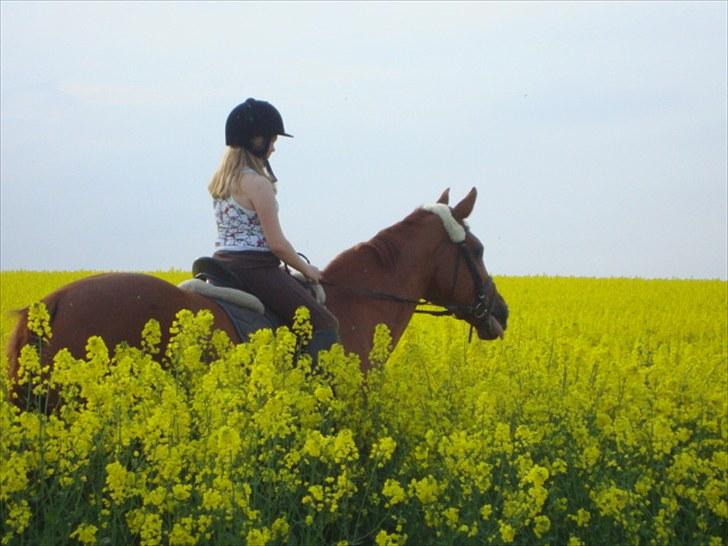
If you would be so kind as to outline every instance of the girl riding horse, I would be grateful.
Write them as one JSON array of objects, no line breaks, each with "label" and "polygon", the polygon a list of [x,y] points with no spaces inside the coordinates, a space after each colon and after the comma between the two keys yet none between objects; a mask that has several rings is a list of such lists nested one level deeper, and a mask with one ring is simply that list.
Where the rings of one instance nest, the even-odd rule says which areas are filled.
[{"label": "girl riding horse", "polygon": [[281,261],[303,274],[310,282],[319,283],[322,275],[320,270],[302,259],[283,233],[279,220],[279,207],[276,199],[277,181],[269,162],[278,136],[293,137],[285,132],[281,115],[276,108],[267,102],[251,98],[235,107],[228,116],[225,129],[226,147],[222,160],[208,187],[213,200],[218,235],[213,258],[228,266],[238,280],[239,287],[256,295],[266,307],[284,322],[290,324],[296,309],[302,305],[309,309],[314,332],[310,347],[314,355],[318,350],[326,349],[339,340],[337,319],[304,287],[281,267]]}]

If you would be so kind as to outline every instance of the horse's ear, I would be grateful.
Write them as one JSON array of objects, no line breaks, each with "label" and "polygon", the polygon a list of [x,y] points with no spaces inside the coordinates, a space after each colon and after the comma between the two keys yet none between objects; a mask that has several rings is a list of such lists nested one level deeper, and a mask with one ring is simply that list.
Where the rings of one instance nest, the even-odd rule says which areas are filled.
[{"label": "horse's ear", "polygon": [[449,194],[450,188],[447,188],[441,195],[437,201],[437,203],[442,204],[449,204]]},{"label": "horse's ear", "polygon": [[477,197],[477,191],[475,187],[473,187],[466,197],[459,203],[453,208],[453,214],[457,219],[462,220],[468,217],[472,211],[474,206],[475,201]]}]

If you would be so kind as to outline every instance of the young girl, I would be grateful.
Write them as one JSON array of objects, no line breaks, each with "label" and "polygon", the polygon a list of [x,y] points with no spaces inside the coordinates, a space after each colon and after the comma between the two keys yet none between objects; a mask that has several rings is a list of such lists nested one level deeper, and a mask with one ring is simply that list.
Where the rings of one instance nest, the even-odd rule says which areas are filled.
[{"label": "young girl", "polygon": [[338,341],[338,321],[326,308],[317,302],[311,293],[281,267],[281,261],[300,272],[311,282],[318,283],[321,279],[321,271],[301,258],[284,235],[279,221],[276,184],[277,180],[269,163],[278,135],[293,137],[285,132],[282,119],[277,109],[267,102],[251,98],[234,108],[228,117],[225,129],[227,147],[221,162],[208,187],[213,200],[218,234],[214,258],[223,262],[235,273],[242,288],[256,295],[268,309],[289,325],[298,306],[306,306],[310,311],[314,334],[309,346],[312,355]]}]

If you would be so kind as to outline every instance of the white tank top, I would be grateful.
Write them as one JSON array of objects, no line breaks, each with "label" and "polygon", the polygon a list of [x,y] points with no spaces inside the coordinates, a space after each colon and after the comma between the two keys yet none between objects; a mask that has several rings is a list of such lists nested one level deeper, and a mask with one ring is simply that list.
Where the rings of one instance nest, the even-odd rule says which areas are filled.
[{"label": "white tank top", "polygon": [[[215,246],[215,251],[271,251],[264,234],[258,215],[255,211],[242,206],[231,196],[225,199],[214,199],[213,204],[218,234]],[[256,172],[247,167],[243,172]]]}]

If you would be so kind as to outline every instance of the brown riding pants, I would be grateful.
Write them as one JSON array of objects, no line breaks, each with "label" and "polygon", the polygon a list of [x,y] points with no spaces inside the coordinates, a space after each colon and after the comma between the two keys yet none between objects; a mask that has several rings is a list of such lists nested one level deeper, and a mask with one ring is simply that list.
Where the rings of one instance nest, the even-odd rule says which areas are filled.
[{"label": "brown riding pants", "polygon": [[311,293],[297,280],[281,267],[281,262],[273,253],[260,251],[219,251],[214,254],[214,258],[224,263],[236,275],[242,289],[256,295],[267,308],[288,325],[292,324],[294,313],[298,307],[304,306],[309,309],[314,330],[332,330],[338,332],[338,321],[323,305],[319,304]]}]

